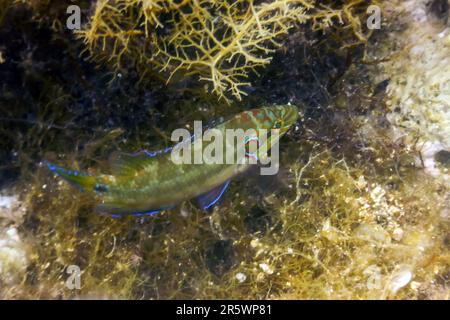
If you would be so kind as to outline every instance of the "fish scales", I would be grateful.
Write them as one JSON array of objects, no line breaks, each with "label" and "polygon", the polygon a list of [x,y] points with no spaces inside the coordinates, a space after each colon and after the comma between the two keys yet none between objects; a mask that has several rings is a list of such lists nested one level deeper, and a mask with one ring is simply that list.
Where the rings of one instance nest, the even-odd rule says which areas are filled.
[{"label": "fish scales", "polygon": [[[208,193],[223,185],[227,187],[228,181],[249,168],[250,164],[235,163],[231,164],[208,164],[204,163],[198,164],[188,163],[178,164],[171,160],[171,152],[157,152],[155,156],[148,156],[145,152],[135,157],[126,157],[117,162],[117,171],[110,175],[91,176],[74,171],[70,171],[51,164],[48,165],[50,169],[65,179],[89,192],[94,192],[98,202],[98,211],[125,215],[167,209],[179,203]],[[234,141],[230,142],[226,137],[226,129],[256,130],[263,129],[267,130],[278,129],[280,134],[277,138],[270,136],[264,143],[270,149],[287,130],[296,122],[298,114],[297,106],[283,105],[250,110],[238,114],[212,129],[222,133],[224,156],[226,150]],[[196,138],[189,142],[192,153],[196,148]],[[233,148],[233,155],[236,160],[237,154],[237,149]],[[203,140],[203,149],[208,143]],[[223,189],[218,190],[221,196]],[[258,152],[262,146],[262,145],[258,145]],[[249,141],[240,141],[241,144]]]}]

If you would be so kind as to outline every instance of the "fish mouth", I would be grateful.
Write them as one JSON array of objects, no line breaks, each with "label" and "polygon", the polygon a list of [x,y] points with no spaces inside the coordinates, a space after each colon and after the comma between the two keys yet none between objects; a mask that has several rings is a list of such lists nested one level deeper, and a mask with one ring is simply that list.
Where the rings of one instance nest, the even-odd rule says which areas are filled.
[{"label": "fish mouth", "polygon": [[295,124],[298,118],[299,112],[297,107],[293,105],[285,105],[281,107],[279,116],[281,117],[282,121],[282,125],[279,129],[281,134],[285,134],[292,126],[294,124]]},{"label": "fish mouth", "polygon": [[298,109],[296,106],[292,105],[287,105],[286,107],[285,105],[285,110],[284,121],[285,125],[284,125],[283,129],[287,130],[297,121],[298,117]]}]

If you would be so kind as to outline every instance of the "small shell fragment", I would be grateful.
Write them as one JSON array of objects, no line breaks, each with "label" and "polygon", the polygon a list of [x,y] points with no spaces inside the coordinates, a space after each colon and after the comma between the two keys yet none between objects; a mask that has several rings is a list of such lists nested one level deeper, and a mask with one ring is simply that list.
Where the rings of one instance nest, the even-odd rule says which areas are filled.
[{"label": "small shell fragment", "polygon": [[247,278],[247,276],[243,273],[240,272],[236,274],[236,279],[237,279],[239,283],[243,283]]},{"label": "small shell fragment", "polygon": [[392,239],[396,241],[400,241],[403,237],[404,232],[403,231],[401,228],[396,228],[392,233]]},{"label": "small shell fragment", "polygon": [[408,269],[403,269],[393,274],[393,275],[389,284],[389,290],[392,294],[396,294],[400,289],[404,287],[411,281],[413,276],[412,272]]},{"label": "small shell fragment", "polygon": [[269,265],[265,263],[261,263],[260,265],[259,263],[259,267],[267,274],[273,274],[273,270]]}]

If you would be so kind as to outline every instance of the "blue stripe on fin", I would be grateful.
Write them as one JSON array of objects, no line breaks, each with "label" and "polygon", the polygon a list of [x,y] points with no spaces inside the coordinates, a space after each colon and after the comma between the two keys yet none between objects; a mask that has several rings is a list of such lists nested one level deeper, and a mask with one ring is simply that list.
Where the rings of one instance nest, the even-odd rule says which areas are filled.
[{"label": "blue stripe on fin", "polygon": [[175,206],[176,205],[172,205],[170,206],[166,206],[160,209],[152,209],[147,211],[130,213],[117,213],[111,214],[103,213],[113,218],[121,218],[130,216],[133,217],[137,217],[152,216],[157,214],[161,212],[161,211],[173,209]]},{"label": "blue stripe on fin", "polygon": [[[153,157],[157,156],[161,154],[165,154],[171,152],[174,148],[174,146],[173,146],[163,149],[155,151],[149,151],[145,149],[143,149],[137,152],[130,154],[123,154],[120,156],[125,157],[129,156],[132,157],[137,157],[145,155],[149,157]],[[195,138],[195,134],[193,134],[189,140],[183,141],[178,144],[177,145],[185,143],[189,143],[189,144],[193,142]]]},{"label": "blue stripe on fin", "polygon": [[131,216],[140,217],[145,216],[149,216],[157,214],[161,212],[163,210],[150,210],[152,211],[143,212],[133,213],[129,215]]},{"label": "blue stripe on fin", "polygon": [[208,209],[217,203],[224,193],[228,186],[230,182],[230,180],[229,180],[225,182],[225,183],[198,197],[197,200],[201,208],[204,210]]},{"label": "blue stripe on fin", "polygon": [[159,213],[163,210],[151,210],[153,211],[144,212],[140,212],[128,214],[106,214],[113,218],[122,218],[130,216],[131,217],[136,217],[151,216]]}]

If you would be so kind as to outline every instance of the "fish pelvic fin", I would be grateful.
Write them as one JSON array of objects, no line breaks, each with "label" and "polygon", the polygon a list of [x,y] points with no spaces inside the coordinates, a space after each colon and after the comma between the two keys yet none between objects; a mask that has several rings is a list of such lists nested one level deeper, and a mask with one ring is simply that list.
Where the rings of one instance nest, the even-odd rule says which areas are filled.
[{"label": "fish pelvic fin", "polygon": [[44,162],[46,163],[48,169],[54,173],[68,182],[84,191],[95,191],[96,188],[99,188],[96,177],[79,171],[66,169],[48,162]]},{"label": "fish pelvic fin", "polygon": [[198,197],[197,198],[198,205],[204,210],[207,210],[216,204],[220,199],[226,190],[231,180],[227,180],[224,184],[218,186],[208,192],[207,192],[203,194]]}]

